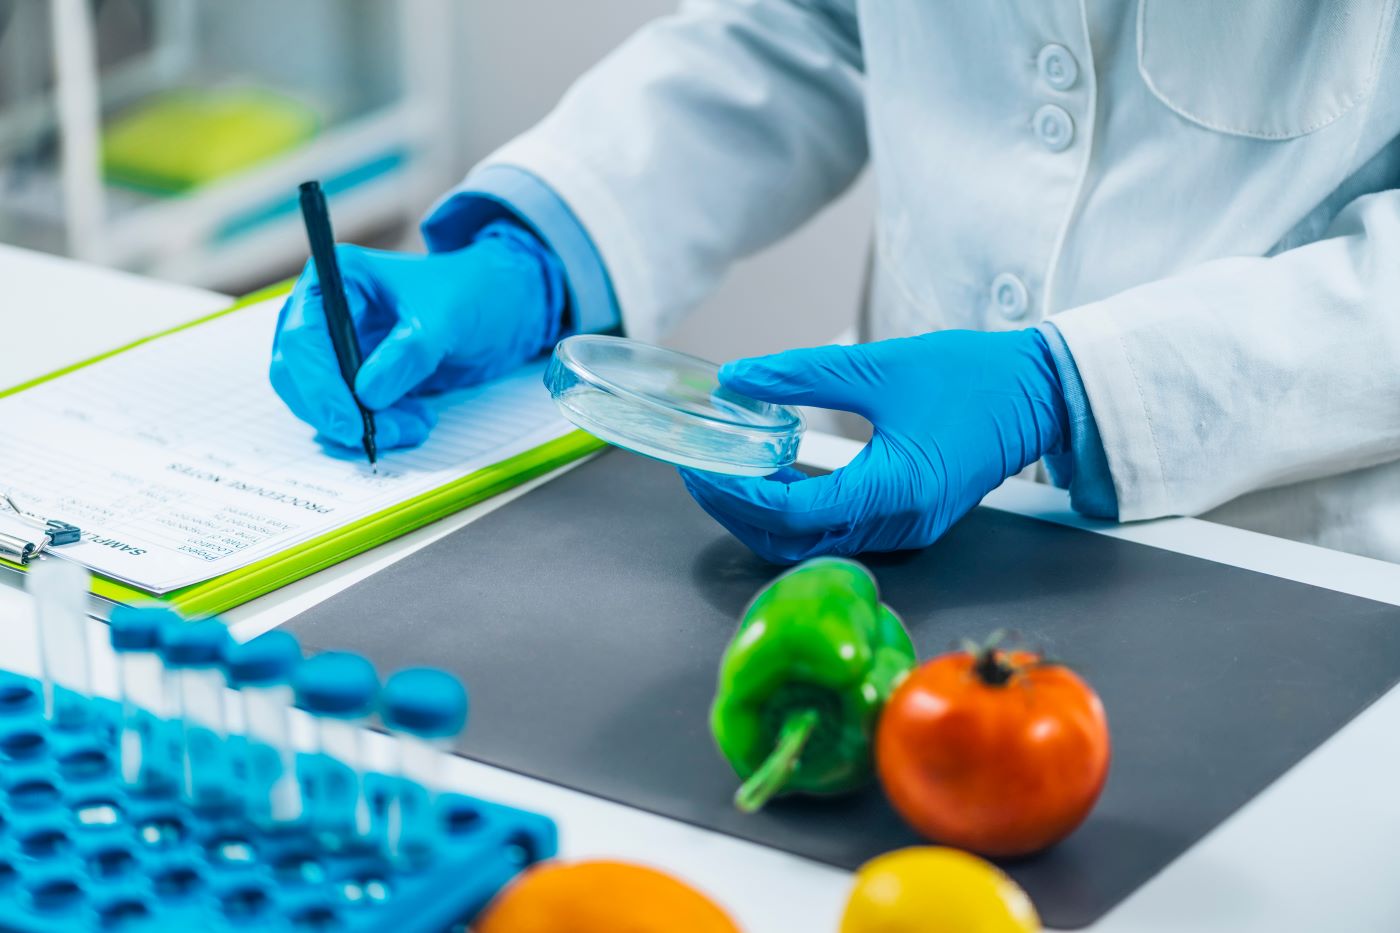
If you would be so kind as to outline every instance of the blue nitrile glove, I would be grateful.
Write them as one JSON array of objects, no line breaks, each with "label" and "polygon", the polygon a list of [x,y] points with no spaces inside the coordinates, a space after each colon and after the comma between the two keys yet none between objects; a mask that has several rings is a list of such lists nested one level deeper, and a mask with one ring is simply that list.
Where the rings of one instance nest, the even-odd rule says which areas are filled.
[{"label": "blue nitrile glove", "polygon": [[[562,334],[566,292],[560,263],[535,236],[510,221],[496,221],[461,250],[421,255],[338,245],[337,254],[351,313],[364,357],[354,390],[362,403],[376,412],[376,433],[380,448],[413,446],[424,442],[435,420],[431,410],[414,396],[478,383],[506,373],[554,345]],[[338,367],[323,310],[319,280],[313,263],[309,262],[280,313],[269,370],[272,386],[294,414],[315,427],[325,439],[345,447],[360,446],[362,421]]]},{"label": "blue nitrile glove", "polygon": [[868,419],[874,426],[873,438],[848,466],[824,476],[808,477],[792,467],[762,479],[681,470],[685,484],[700,506],[763,559],[787,564],[821,554],[843,555],[921,547],[930,544],[1004,480],[1046,454],[1064,451],[1069,441],[1068,417],[1059,379],[1044,338],[1037,330],[1003,333],[947,331],[856,346],[831,346],[798,350],[726,363],[719,372],[726,387],[762,400],[852,411]]}]

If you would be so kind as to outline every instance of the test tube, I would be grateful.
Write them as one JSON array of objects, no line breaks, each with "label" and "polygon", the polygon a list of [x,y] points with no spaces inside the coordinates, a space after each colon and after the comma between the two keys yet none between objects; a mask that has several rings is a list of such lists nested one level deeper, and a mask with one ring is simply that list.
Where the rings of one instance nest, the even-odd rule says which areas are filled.
[{"label": "test tube", "polygon": [[443,767],[453,739],[465,726],[468,707],[467,693],[459,680],[446,672],[431,668],[411,668],[397,672],[386,681],[380,697],[380,716],[386,727],[394,731],[394,757],[397,782],[395,791],[387,800],[385,847],[391,857],[404,857],[429,844],[432,836],[436,794],[443,786]]},{"label": "test tube", "polygon": [[28,589],[35,601],[35,612],[45,717],[60,727],[74,727],[86,721],[88,707],[82,699],[91,693],[91,682],[87,638],[87,603],[90,574],[83,566],[66,560],[49,558],[32,565],[28,573]]},{"label": "test tube", "polygon": [[180,789],[186,800],[197,807],[227,804],[234,795],[232,776],[226,749],[227,721],[225,706],[225,678],[220,666],[228,636],[226,626],[211,619],[197,622],[176,622],[162,627],[161,651],[165,666],[165,701],[168,714],[178,720],[179,738],[178,747]]},{"label": "test tube", "polygon": [[[378,692],[378,679],[372,665],[362,657],[346,652],[327,652],[308,659],[299,666],[293,681],[297,705],[313,716],[313,731],[316,750],[322,757],[318,762],[318,770],[328,778],[319,782],[322,792],[308,815],[323,843],[332,848],[339,847],[348,834],[362,839],[371,833],[371,817],[363,779],[368,763],[365,752],[364,732]],[[333,784],[328,775],[340,772],[346,786],[344,795],[334,795],[329,790]]]},{"label": "test tube", "polygon": [[300,647],[295,637],[286,632],[271,631],[244,643],[229,643],[226,647],[224,666],[229,685],[239,691],[243,715],[245,786],[247,790],[247,811],[254,821],[262,825],[293,823],[302,817],[303,804],[291,731],[291,713],[294,697],[290,681],[302,659]]},{"label": "test tube", "polygon": [[164,671],[159,652],[162,631],[167,626],[181,623],[175,611],[162,607],[116,606],[111,613],[109,632],[110,644],[116,656],[118,698],[121,708],[121,718],[118,751],[122,780],[131,788],[149,788],[173,783],[174,777],[159,740],[161,721],[166,716],[163,678]]}]

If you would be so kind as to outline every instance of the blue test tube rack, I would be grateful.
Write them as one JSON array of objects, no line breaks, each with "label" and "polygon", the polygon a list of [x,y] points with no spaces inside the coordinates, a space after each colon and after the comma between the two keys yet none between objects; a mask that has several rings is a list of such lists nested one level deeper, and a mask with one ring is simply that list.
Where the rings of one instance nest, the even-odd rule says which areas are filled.
[{"label": "blue test tube rack", "polygon": [[[556,853],[556,829],[547,817],[454,793],[436,793],[433,844],[414,861],[391,857],[384,850],[379,822],[387,819],[388,799],[406,791],[401,775],[365,774],[375,825],[372,835],[328,848],[310,820],[266,827],[236,808],[197,808],[170,786],[131,788],[120,779],[117,746],[122,707],[105,698],[84,698],[90,710],[81,728],[56,728],[44,718],[42,686],[37,680],[0,670],[0,929],[17,933],[167,933],[173,929],[225,933],[254,929],[271,933],[309,933],[313,931],[435,933],[467,923],[519,870]],[[318,753],[296,753],[296,771],[309,814],[316,812],[318,779],[333,764]],[[232,735],[227,761],[274,760],[272,749],[250,749],[244,736]],[[177,745],[183,724],[166,719],[155,723]],[[278,774],[235,774],[233,781],[275,780]]]}]

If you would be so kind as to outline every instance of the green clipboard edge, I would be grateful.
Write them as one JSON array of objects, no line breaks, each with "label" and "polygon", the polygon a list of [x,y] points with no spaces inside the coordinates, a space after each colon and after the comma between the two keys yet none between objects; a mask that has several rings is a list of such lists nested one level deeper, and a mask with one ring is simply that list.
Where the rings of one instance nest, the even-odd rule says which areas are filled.
[{"label": "green clipboard edge", "polygon": [[[221,613],[438,520],[605,447],[604,442],[577,430],[474,472],[414,498],[385,509],[239,569],[159,596],[96,574],[91,587],[92,594],[120,605],[160,600],[193,618]],[[291,291],[291,279],[243,296],[229,307],[135,341],[0,392],[2,399],[147,343],[208,322]],[[0,565],[23,572],[24,566],[0,558]]]}]

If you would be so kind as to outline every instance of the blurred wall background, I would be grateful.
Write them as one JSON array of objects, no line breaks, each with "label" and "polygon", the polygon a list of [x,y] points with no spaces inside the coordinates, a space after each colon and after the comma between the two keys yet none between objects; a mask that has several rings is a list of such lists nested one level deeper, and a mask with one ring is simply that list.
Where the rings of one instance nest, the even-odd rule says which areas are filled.
[{"label": "blurred wall background", "polygon": [[[0,240],[229,292],[244,292],[297,272],[307,252],[292,198],[296,181],[319,176],[328,187],[340,239],[396,248],[422,249],[415,223],[436,195],[462,177],[474,163],[547,112],[571,81],[647,20],[671,11],[675,0],[508,0],[0,0]],[[853,323],[870,235],[871,192],[865,180],[789,240],[741,264],[669,342],[715,359],[834,340]],[[231,167],[221,157],[248,145],[267,150]]]}]

